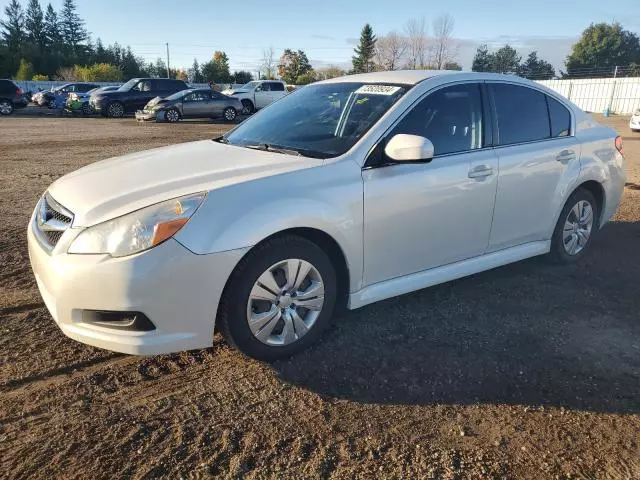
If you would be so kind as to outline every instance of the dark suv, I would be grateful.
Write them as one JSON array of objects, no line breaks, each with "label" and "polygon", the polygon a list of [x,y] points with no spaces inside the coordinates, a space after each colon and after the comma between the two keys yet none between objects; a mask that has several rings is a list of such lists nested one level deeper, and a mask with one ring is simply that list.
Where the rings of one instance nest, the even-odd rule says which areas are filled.
[{"label": "dark suv", "polygon": [[27,106],[28,102],[24,96],[21,88],[16,85],[13,81],[5,79],[0,79],[0,115],[9,115],[13,112],[15,108],[22,108]]},{"label": "dark suv", "polygon": [[144,107],[150,100],[158,96],[162,98],[182,90],[189,88],[184,81],[180,80],[159,78],[134,78],[127,82],[118,89],[114,91],[99,92],[90,97],[89,103],[92,110],[108,117],[121,117],[128,112],[133,112]]}]

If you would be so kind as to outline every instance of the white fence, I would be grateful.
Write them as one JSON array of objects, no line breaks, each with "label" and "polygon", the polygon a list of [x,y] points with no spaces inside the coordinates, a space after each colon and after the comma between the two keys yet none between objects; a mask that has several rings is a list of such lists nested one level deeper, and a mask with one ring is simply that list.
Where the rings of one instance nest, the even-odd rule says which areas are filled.
[{"label": "white fence", "polygon": [[573,102],[585,111],[601,113],[608,109],[610,113],[625,115],[631,114],[640,108],[640,77],[626,77],[624,78],[583,79],[549,80],[539,81],[537,82],[555,91]]}]

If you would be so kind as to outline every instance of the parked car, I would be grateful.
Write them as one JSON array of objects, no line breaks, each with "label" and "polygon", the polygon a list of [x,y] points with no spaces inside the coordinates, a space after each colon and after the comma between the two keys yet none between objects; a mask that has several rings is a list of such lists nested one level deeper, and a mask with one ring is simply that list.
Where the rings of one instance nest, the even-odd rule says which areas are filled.
[{"label": "parked car", "polygon": [[637,109],[632,116],[631,116],[629,125],[630,129],[634,132],[640,132],[640,109]]},{"label": "parked car", "polygon": [[114,86],[104,86],[93,89],[86,92],[75,92],[70,94],[67,98],[67,106],[73,110],[80,110],[84,115],[88,115],[92,113],[89,103],[90,96],[93,94],[98,94],[104,92],[118,90],[119,84]]},{"label": "parked car", "polygon": [[621,199],[625,181],[622,139],[549,88],[515,76],[484,73],[424,71],[388,71],[342,77],[305,86],[248,119],[222,137],[140,152],[90,165],[55,181],[39,201],[27,230],[30,259],[42,297],[57,324],[68,337],[96,346],[130,354],[154,354],[212,346],[214,324],[229,342],[248,355],[267,361],[288,356],[313,343],[329,324],[337,304],[353,309],[370,303],[538,255],[548,254],[559,263],[573,263],[584,257],[599,229],[612,217]]},{"label": "parked car", "polygon": [[206,118],[221,117],[228,121],[234,121],[243,108],[242,104],[238,99],[207,89],[189,89],[178,92],[165,98],[157,97],[145,105],[144,109],[136,112],[136,119],[140,121],[151,120],[176,122],[183,118]]},{"label": "parked car", "polygon": [[26,99],[23,95],[22,89],[15,84],[12,80],[4,79],[0,79],[0,115],[10,115],[17,108],[22,108],[26,107],[28,103]]},{"label": "parked car", "polygon": [[52,87],[49,91],[44,91],[38,96],[37,101],[38,105],[54,108],[63,106],[68,95],[72,93],[84,93],[94,89],[99,88],[99,85],[91,83],[78,82],[74,83],[70,83],[57,87]]},{"label": "parked car", "polygon": [[284,82],[275,80],[260,80],[249,82],[239,88],[225,90],[221,93],[238,98],[242,103],[244,108],[242,113],[250,114],[259,109],[267,106],[276,100],[280,99],[288,93]]},{"label": "parked car", "polygon": [[89,103],[93,111],[100,113],[104,116],[119,118],[130,112],[134,112],[142,108],[151,100],[157,96],[163,98],[179,91],[189,89],[184,81],[180,80],[161,78],[134,78],[124,84],[116,90],[96,93],[90,97]]}]

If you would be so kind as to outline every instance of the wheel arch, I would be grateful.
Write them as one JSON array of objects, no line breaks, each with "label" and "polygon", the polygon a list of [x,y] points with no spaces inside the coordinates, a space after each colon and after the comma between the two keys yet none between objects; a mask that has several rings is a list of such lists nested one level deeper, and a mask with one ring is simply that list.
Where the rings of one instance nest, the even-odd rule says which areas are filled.
[{"label": "wheel arch", "polygon": [[598,228],[600,227],[603,214],[605,209],[606,195],[604,188],[601,183],[594,180],[587,180],[580,184],[575,188],[571,194],[580,189],[584,189],[588,191],[593,195],[596,200],[598,209]]},{"label": "wheel arch", "polygon": [[336,307],[338,312],[346,309],[349,296],[350,284],[350,271],[344,251],[336,239],[324,231],[316,228],[308,227],[294,227],[281,230],[266,237],[246,251],[241,259],[240,259],[227,279],[223,290],[222,297],[225,294],[228,284],[242,261],[249,253],[258,248],[263,244],[268,241],[281,236],[292,235],[298,236],[310,241],[318,246],[328,255],[336,270],[337,286],[338,295],[336,303]]}]

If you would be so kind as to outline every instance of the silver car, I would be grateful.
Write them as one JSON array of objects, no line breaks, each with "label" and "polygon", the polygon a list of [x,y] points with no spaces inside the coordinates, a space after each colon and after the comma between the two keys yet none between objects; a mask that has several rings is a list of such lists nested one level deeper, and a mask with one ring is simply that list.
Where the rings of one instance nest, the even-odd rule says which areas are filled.
[{"label": "silver car", "polygon": [[151,120],[177,122],[184,118],[206,118],[221,117],[227,121],[234,121],[243,108],[241,103],[238,99],[232,98],[207,88],[202,89],[189,89],[180,91],[165,98],[157,97],[146,104],[143,110],[136,112],[136,119],[140,121]]}]

